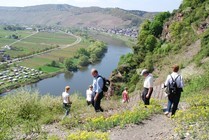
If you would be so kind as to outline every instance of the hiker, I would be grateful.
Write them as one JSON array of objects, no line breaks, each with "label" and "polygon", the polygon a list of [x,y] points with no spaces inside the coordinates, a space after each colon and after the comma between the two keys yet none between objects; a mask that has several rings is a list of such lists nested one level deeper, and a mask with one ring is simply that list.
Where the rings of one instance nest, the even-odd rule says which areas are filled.
[{"label": "hiker", "polygon": [[128,103],[130,101],[129,98],[128,93],[128,89],[129,88],[125,87],[123,92],[122,93],[122,102],[124,103]]},{"label": "hiker", "polygon": [[144,69],[143,71],[142,69],[141,75],[145,77],[143,78],[145,78],[143,87],[144,87],[142,94],[142,99],[145,105],[145,107],[150,104],[150,100],[153,90],[153,77],[151,73],[148,73],[150,72],[146,69]]},{"label": "hiker", "polygon": [[71,103],[69,94],[70,88],[70,86],[66,86],[65,88],[65,92],[62,93],[63,107],[66,111],[64,117],[63,115],[63,119],[67,116],[69,115],[70,109],[72,102]]},{"label": "hiker", "polygon": [[91,72],[91,73],[93,77],[93,88],[92,101],[92,105],[93,105],[96,112],[103,112],[103,110],[100,105],[101,103],[101,101],[104,95],[103,94],[103,89],[104,83],[102,77],[99,75],[97,70],[96,69],[92,69]]},{"label": "hiker", "polygon": [[87,105],[89,106],[91,104],[92,100],[92,96],[93,90],[92,91],[93,87],[91,84],[88,89],[86,91],[86,97]]},{"label": "hiker", "polygon": [[[179,67],[178,65],[175,65],[172,67],[173,71],[170,75],[168,75],[166,80],[164,84],[165,85],[163,86],[168,88],[168,100],[167,109],[165,113],[163,114],[167,115],[171,112],[172,112],[171,115],[175,115],[176,110],[177,110],[181,95],[182,90],[183,92],[183,87],[184,85],[182,76],[179,73],[178,75]],[[173,107],[171,106],[173,105]],[[172,85],[174,86],[171,86]],[[171,108],[172,107],[172,110]]]}]

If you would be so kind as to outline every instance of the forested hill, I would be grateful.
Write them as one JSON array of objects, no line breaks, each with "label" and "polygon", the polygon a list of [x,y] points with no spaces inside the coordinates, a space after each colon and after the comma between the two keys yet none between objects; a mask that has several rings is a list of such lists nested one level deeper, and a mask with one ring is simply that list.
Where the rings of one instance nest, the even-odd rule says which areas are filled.
[{"label": "forested hill", "polygon": [[107,8],[91,7],[87,7],[83,8],[71,6],[66,4],[50,4],[46,5],[42,5],[25,7],[0,7],[0,23],[17,24],[31,24],[50,25],[73,26],[77,26],[81,27],[82,26],[86,27],[90,26],[97,27],[111,28],[118,27],[136,27],[146,19],[151,19],[156,13],[142,11],[132,10],[134,11],[125,10],[118,8]]},{"label": "forested hill", "polygon": [[[194,70],[189,72],[192,74],[201,66],[208,64],[207,58],[209,55],[209,0],[184,0],[179,9],[174,11],[173,13],[165,12],[159,14],[154,17],[154,20],[146,20],[140,27],[141,30],[139,34],[137,44],[133,48],[134,52],[133,54],[129,54],[121,58],[118,70],[119,70],[123,77],[123,80],[133,91],[137,86],[136,82],[140,88],[140,80],[139,76],[137,72],[144,68],[148,68],[152,72],[154,69],[154,74],[158,77],[163,77],[158,82],[162,82],[165,75],[170,72],[170,66],[174,64],[179,64],[181,68],[185,68],[192,65],[192,70]],[[113,76],[113,80],[117,81],[117,75],[116,72]]]}]

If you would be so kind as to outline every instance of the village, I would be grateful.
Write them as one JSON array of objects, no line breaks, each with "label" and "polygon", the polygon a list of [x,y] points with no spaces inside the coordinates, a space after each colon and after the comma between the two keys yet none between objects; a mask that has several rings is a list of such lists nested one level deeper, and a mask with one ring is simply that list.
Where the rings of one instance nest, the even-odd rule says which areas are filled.
[{"label": "village", "polygon": [[124,29],[118,28],[113,28],[109,29],[101,28],[91,27],[87,27],[88,30],[92,30],[106,33],[110,34],[114,34],[118,35],[127,36],[133,38],[137,38],[138,34],[138,29],[128,28],[122,28]]}]

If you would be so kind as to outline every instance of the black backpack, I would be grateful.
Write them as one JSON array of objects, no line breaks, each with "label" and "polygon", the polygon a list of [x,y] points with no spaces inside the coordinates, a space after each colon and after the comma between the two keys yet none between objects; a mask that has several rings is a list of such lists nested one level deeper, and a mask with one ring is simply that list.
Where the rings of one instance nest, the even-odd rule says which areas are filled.
[{"label": "black backpack", "polygon": [[175,94],[177,93],[178,87],[176,81],[179,76],[179,74],[175,79],[170,75],[172,80],[171,84],[170,82],[168,87],[169,89],[169,93],[170,95]]},{"label": "black backpack", "polygon": [[102,87],[103,92],[107,92],[108,90],[108,86],[110,85],[110,81],[107,79],[101,76],[98,76],[97,78],[101,77],[103,80],[103,89]]}]

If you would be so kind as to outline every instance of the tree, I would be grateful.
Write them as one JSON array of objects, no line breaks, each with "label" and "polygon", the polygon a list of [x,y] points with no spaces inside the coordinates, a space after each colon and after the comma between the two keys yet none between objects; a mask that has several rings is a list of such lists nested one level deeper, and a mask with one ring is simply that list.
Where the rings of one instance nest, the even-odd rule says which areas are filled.
[{"label": "tree", "polygon": [[146,50],[150,51],[151,53],[153,51],[156,46],[157,42],[157,40],[153,35],[149,35],[146,39],[145,44]]},{"label": "tree", "polygon": [[95,62],[99,60],[96,55],[97,54],[91,54],[90,57],[90,62],[94,63]]},{"label": "tree", "polygon": [[53,60],[50,65],[50,66],[54,67],[58,67],[58,66],[57,62]]},{"label": "tree", "polygon": [[81,56],[79,59],[79,65],[82,66],[87,66],[90,62],[89,61],[89,57],[88,57],[84,55],[85,56]]},{"label": "tree", "polygon": [[159,37],[157,36],[161,35],[163,28],[163,23],[157,20],[154,20],[150,25],[150,27],[149,27],[152,34],[156,37]]},{"label": "tree", "polygon": [[77,67],[74,63],[72,59],[67,59],[65,62],[65,66],[68,71],[73,71],[77,70]]},{"label": "tree", "polygon": [[80,48],[77,52],[78,57],[79,56],[84,56],[82,55],[89,57],[90,55],[90,53],[84,48]]}]

